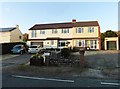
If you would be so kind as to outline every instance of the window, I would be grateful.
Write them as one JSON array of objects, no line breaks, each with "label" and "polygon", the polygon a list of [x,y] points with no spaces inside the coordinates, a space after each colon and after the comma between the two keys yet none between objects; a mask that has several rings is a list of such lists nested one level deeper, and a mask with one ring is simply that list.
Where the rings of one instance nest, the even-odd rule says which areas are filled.
[{"label": "window", "polygon": [[21,37],[23,36],[19,36],[19,39],[23,38]]},{"label": "window", "polygon": [[66,46],[67,42],[68,41],[59,41],[58,46],[59,44],[59,48],[60,47]]},{"label": "window", "polygon": [[76,46],[79,47],[84,47],[85,45],[85,41],[83,40],[76,40]]},{"label": "window", "polygon": [[45,34],[45,30],[40,30],[40,34]]},{"label": "window", "polygon": [[55,34],[57,33],[57,29],[52,29],[52,33]]},{"label": "window", "polygon": [[93,33],[94,31],[94,27],[89,27],[88,30],[89,33]]},{"label": "window", "polygon": [[36,30],[32,30],[32,37],[36,37]]},{"label": "window", "polygon": [[97,40],[90,40],[90,47],[94,49],[98,48],[97,47]]},{"label": "window", "polygon": [[69,29],[62,29],[62,33],[69,33]]},{"label": "window", "polygon": [[77,28],[76,31],[76,33],[83,33],[83,28]]}]

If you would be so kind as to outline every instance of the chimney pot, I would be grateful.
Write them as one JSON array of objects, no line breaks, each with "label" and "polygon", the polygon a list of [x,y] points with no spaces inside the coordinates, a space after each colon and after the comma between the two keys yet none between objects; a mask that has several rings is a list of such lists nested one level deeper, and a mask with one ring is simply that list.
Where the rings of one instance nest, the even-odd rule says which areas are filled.
[{"label": "chimney pot", "polygon": [[76,23],[76,19],[74,19],[73,18],[72,23]]}]

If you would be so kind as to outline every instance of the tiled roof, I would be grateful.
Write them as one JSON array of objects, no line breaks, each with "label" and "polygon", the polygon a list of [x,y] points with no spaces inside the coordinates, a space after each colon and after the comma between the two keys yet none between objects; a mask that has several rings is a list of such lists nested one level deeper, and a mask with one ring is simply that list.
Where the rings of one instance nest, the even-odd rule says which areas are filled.
[{"label": "tiled roof", "polygon": [[13,27],[9,27],[11,28],[0,28],[0,32],[6,32],[11,31],[17,28]]},{"label": "tiled roof", "polygon": [[71,23],[73,22],[61,23],[57,23],[43,24],[36,24],[28,30],[38,30],[49,29],[53,29],[66,28],[79,27],[83,27],[87,26],[85,27],[90,26],[99,26],[99,25],[97,21],[88,21],[84,22],[79,22]]}]

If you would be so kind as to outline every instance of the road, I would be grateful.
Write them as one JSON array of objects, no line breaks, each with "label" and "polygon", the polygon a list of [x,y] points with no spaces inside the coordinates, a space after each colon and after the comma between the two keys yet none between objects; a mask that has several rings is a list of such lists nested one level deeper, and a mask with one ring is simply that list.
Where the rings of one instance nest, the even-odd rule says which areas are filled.
[{"label": "road", "polygon": [[108,80],[92,79],[76,78],[69,78],[65,79],[61,77],[57,78],[52,77],[54,78],[52,78],[48,76],[47,78],[43,78],[42,76],[40,77],[21,76],[9,74],[3,74],[3,87],[119,87],[120,85],[117,84],[119,84],[117,80]]},{"label": "road", "polygon": [[2,65],[3,65],[2,78],[2,87],[118,87],[120,86],[120,82],[117,80],[110,80],[94,79],[79,78],[77,77],[66,77],[68,78],[61,76],[62,77],[49,76],[49,75],[46,77],[41,76],[37,77],[38,76],[32,76],[12,74],[7,72],[6,74],[4,71],[4,67],[8,67],[15,66],[19,64],[30,62],[29,61],[31,55],[29,54],[22,54],[24,55],[19,55],[12,58],[10,58],[3,60]]}]

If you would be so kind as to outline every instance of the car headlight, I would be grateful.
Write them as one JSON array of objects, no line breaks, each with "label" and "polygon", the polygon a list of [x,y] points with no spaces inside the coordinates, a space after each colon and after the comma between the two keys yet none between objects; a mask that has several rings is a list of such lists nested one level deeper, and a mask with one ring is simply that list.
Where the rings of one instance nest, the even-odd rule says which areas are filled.
[{"label": "car headlight", "polygon": [[19,52],[22,50],[17,50]]}]

